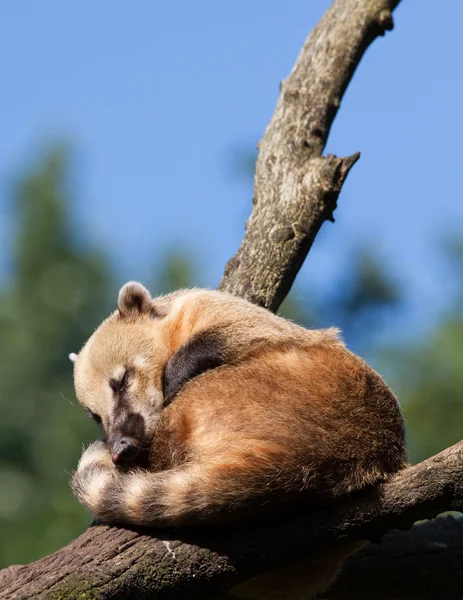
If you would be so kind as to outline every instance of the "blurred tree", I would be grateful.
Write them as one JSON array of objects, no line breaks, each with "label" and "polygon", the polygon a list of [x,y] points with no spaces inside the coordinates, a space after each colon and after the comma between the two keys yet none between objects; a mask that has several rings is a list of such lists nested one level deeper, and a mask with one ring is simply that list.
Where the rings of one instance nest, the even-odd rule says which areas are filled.
[{"label": "blurred tree", "polygon": [[185,250],[180,250],[177,248],[173,248],[166,252],[159,266],[150,289],[154,295],[166,294],[181,288],[188,288],[193,287],[198,280],[196,270],[189,253]]},{"label": "blurred tree", "polygon": [[463,244],[461,235],[448,234],[441,244],[444,254],[443,270],[453,284],[453,293],[447,293],[444,305],[434,326],[430,332],[402,346],[394,345],[386,349],[380,356],[385,368],[389,371],[404,409],[407,422],[408,442],[411,462],[418,462],[461,440],[463,427],[463,312],[462,307],[463,285]]},{"label": "blurred tree", "polygon": [[461,314],[451,316],[441,321],[428,339],[420,344],[414,343],[402,348],[398,347],[388,349],[387,360],[389,369],[394,373],[395,387],[403,406],[407,422],[408,444],[411,462],[418,462],[461,440],[463,427],[463,403],[462,399],[463,379],[463,319]]},{"label": "blurred tree", "polygon": [[62,148],[49,151],[33,172],[24,175],[13,188],[12,201],[17,233],[13,251],[13,278],[0,297],[0,481],[0,565],[28,561],[55,549],[79,533],[89,521],[89,517],[72,498],[69,482],[69,472],[75,467],[83,442],[96,437],[97,429],[73,403],[72,365],[68,358],[69,351],[77,351],[85,339],[107,311],[111,279],[105,260],[100,252],[83,247],[76,237],[76,229],[69,216],[70,200],[67,187],[68,165],[68,152]]},{"label": "blurred tree", "polygon": [[[64,148],[53,148],[41,159],[37,167],[20,178],[14,186],[11,202],[16,231],[13,250],[13,277],[0,295],[0,477],[0,567],[19,562],[27,562],[55,550],[83,531],[91,518],[74,499],[69,484],[70,474],[76,465],[83,445],[99,437],[99,430],[77,405],[74,394],[71,363],[67,354],[79,350],[90,333],[113,308],[117,289],[105,256],[96,249],[85,247],[79,239],[79,226],[70,218],[71,196],[68,188],[69,170],[69,152]],[[160,264],[152,289],[157,294],[192,286],[195,272],[186,252],[168,251]]]},{"label": "blurred tree", "polygon": [[386,267],[384,262],[376,251],[367,245],[360,245],[355,249],[349,251],[347,266],[340,279],[339,278],[319,304],[319,326],[326,326],[333,324],[341,328],[344,338],[352,349],[363,355],[370,355],[374,352],[378,338],[382,331],[390,322],[391,317],[395,318],[402,308],[403,300],[403,292],[393,274],[391,267]]}]

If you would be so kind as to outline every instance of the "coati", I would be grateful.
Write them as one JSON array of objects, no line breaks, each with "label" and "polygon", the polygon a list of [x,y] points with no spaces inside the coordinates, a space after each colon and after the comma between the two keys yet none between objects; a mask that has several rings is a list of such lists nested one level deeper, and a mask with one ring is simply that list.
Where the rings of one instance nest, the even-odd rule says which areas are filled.
[{"label": "coati", "polygon": [[119,292],[118,309],[100,325],[77,356],[73,355],[76,394],[81,405],[100,424],[106,438],[91,445],[82,455],[72,483],[77,498],[102,522],[148,526],[194,525],[222,520],[241,519],[251,506],[271,505],[289,499],[305,502],[324,502],[387,479],[390,475],[406,466],[403,419],[396,398],[380,376],[342,343],[336,329],[308,330],[228,293],[198,289],[184,290],[154,299],[140,283],[129,282]]}]

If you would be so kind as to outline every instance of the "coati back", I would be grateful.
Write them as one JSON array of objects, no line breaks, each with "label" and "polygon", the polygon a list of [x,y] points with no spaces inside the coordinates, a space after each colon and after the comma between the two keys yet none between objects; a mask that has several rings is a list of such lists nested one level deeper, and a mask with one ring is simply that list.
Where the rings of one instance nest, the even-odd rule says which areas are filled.
[{"label": "coati back", "polygon": [[90,446],[83,454],[72,484],[78,499],[99,519],[111,523],[153,526],[192,525],[219,519],[239,518],[241,508],[267,503],[268,499],[328,500],[382,481],[406,465],[403,421],[396,399],[380,376],[344,346],[335,330],[307,330],[254,305],[222,292],[192,289],[153,299],[142,285],[130,282],[120,290],[117,309],[95,332],[75,359],[75,388],[80,403],[101,425],[106,439]]}]

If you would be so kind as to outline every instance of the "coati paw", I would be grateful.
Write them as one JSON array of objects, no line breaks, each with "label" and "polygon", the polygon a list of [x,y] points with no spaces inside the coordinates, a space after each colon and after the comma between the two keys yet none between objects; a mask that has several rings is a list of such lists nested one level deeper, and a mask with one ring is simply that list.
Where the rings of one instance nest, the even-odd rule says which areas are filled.
[{"label": "coati paw", "polygon": [[89,446],[83,453],[81,457],[76,471],[73,476],[72,485],[73,490],[78,500],[94,514],[98,512],[98,507],[105,494],[105,490],[113,481],[117,475],[109,452],[104,441],[98,440]]}]

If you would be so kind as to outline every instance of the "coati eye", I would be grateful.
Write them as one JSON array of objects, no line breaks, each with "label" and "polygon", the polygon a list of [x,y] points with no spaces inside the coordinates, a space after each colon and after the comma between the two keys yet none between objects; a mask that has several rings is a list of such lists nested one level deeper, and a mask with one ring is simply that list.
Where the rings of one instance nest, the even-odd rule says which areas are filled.
[{"label": "coati eye", "polygon": [[118,393],[122,391],[126,386],[128,381],[128,372],[126,369],[123,375],[120,379],[109,378],[109,384],[111,388],[114,393]]},{"label": "coati eye", "polygon": [[86,411],[90,418],[92,418],[100,427],[102,424],[102,420],[100,416],[89,409],[86,409]]}]

